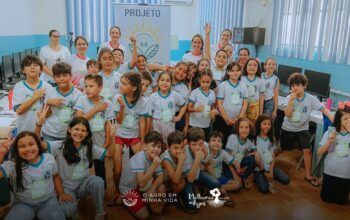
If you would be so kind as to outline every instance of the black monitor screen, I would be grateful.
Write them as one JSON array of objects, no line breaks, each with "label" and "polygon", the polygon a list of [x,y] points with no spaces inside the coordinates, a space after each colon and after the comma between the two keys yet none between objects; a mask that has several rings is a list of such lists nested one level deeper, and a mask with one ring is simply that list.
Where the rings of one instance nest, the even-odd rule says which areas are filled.
[{"label": "black monitor screen", "polygon": [[277,75],[279,79],[281,84],[285,85],[289,85],[288,84],[287,82],[290,75],[297,72],[300,73],[302,72],[302,70],[301,68],[288,66],[282,65],[278,65],[278,70],[276,74]]},{"label": "black monitor screen", "polygon": [[308,84],[306,90],[311,93],[320,97],[324,98],[328,98],[329,94],[329,89],[331,77],[331,74],[323,73],[310,70],[305,70],[305,75],[307,76],[308,80]]},{"label": "black monitor screen", "polygon": [[6,55],[8,56],[2,56],[2,64],[3,72],[5,79],[7,79],[11,77],[13,77],[12,60],[12,59],[11,55]]},{"label": "black monitor screen", "polygon": [[244,41],[243,39],[244,44],[245,44],[264,45],[265,37],[265,28],[244,28]]},{"label": "black monitor screen", "polygon": [[12,54],[13,58],[14,71],[15,73],[19,73],[21,70],[21,66],[20,53],[14,53]]}]

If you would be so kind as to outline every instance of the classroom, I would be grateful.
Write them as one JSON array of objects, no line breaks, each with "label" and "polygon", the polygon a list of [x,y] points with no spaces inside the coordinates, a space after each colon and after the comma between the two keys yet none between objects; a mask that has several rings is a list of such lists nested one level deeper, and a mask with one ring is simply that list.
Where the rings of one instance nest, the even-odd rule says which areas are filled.
[{"label": "classroom", "polygon": [[350,68],[350,2],[342,0],[318,0],[308,1],[286,0],[4,0],[0,2],[0,122],[0,219],[44,219],[214,219],[350,219],[350,88],[348,83]]}]

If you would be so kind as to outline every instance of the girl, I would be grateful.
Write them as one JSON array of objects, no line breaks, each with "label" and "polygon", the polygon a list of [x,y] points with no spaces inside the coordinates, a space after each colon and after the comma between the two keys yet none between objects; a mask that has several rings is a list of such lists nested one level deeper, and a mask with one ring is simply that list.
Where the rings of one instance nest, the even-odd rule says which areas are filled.
[{"label": "girl", "polygon": [[[187,86],[184,82],[188,70],[188,66],[186,62],[180,61],[174,67],[174,71],[172,75],[172,91],[176,92],[187,102],[189,95],[190,92]],[[184,119],[190,117],[186,114],[186,116],[181,118],[180,121],[176,122],[175,127],[176,130],[180,130],[186,134],[186,133],[188,129],[188,120]],[[176,110],[176,116],[179,115],[180,108],[176,106],[175,112]]]},{"label": "girl", "polygon": [[[236,123],[236,127],[237,135],[233,134],[229,136],[225,149],[228,153],[234,157],[234,166],[237,172],[237,174],[241,176],[244,189],[251,189],[250,185],[247,179],[253,171],[255,165],[255,161],[260,161],[259,156],[256,152],[253,144],[254,136],[254,129],[251,122],[245,118],[239,118]],[[232,177],[232,173],[227,168],[225,173],[227,177]],[[243,168],[246,167],[245,171],[243,173],[241,168]]]},{"label": "girl", "polygon": [[[106,156],[112,156],[114,146],[111,145],[108,153],[106,148],[102,148],[92,143],[92,133],[87,119],[82,117],[76,117],[70,122],[64,142],[60,141],[48,142],[44,144],[45,148],[57,159],[58,167],[58,171],[63,183],[64,192],[70,195],[71,199],[66,201],[61,205],[67,218],[76,219],[78,211],[78,203],[79,199],[83,198],[90,194],[94,203],[96,210],[96,214],[95,219],[103,219],[105,213],[103,204],[104,200],[104,182],[102,178],[94,175],[89,175],[89,169],[92,167],[94,159],[103,161]],[[41,121],[45,121],[42,118]]]},{"label": "girl", "polygon": [[333,123],[334,127],[329,127],[328,131],[324,135],[320,143],[321,146],[318,150],[318,154],[321,155],[327,153],[325,163],[321,193],[321,199],[326,202],[331,203],[335,203],[345,205],[348,201],[350,190],[349,185],[350,187],[350,149],[349,145],[350,141],[350,102],[338,102],[338,108],[335,115]]},{"label": "girl", "polygon": [[189,98],[188,109],[189,114],[190,112],[189,125],[192,127],[198,127],[203,129],[205,133],[205,140],[208,141],[209,137],[211,121],[215,118],[218,113],[215,106],[216,96],[214,91],[209,89],[212,78],[212,73],[205,71],[200,73],[199,77],[200,87],[192,91]]},{"label": "girl", "polygon": [[240,48],[238,52],[238,59],[237,61],[243,70],[244,66],[245,68],[246,63],[250,58],[250,52],[248,48]]},{"label": "girl", "polygon": [[72,83],[77,86],[82,78],[87,74],[87,71],[86,64],[89,59],[86,55],[87,50],[89,45],[86,39],[82,36],[77,36],[74,41],[74,45],[76,49],[76,54],[72,55],[69,61],[70,66],[71,64],[72,70],[71,68],[72,76]]},{"label": "girl", "polygon": [[[148,100],[148,107],[149,115],[152,116],[150,124],[152,130],[156,131],[162,134],[164,140],[166,140],[168,134],[175,130],[175,123],[179,121],[185,113],[186,109],[186,101],[176,92],[171,90],[172,78],[170,72],[162,72],[158,78],[158,91],[152,94]],[[175,117],[175,112],[176,107],[180,107],[179,114]]]},{"label": "girl", "polygon": [[39,56],[44,65],[43,68],[42,80],[52,85],[55,85],[51,68],[57,62],[69,62],[71,55],[67,47],[60,45],[60,33],[56,30],[50,30],[49,35],[50,41],[49,45],[47,45],[41,48]]},{"label": "girl", "polygon": [[101,75],[103,79],[103,89],[101,93],[100,94],[104,99],[108,99],[110,101],[119,93],[120,77],[121,75],[117,72],[114,71],[114,57],[112,51],[108,48],[102,48],[99,53],[98,57],[98,61],[100,66],[100,71],[99,75]]},{"label": "girl", "polygon": [[254,59],[249,59],[246,64],[244,70],[243,68],[243,72],[244,78],[243,76],[242,82],[246,84],[247,85],[248,97],[247,118],[251,120],[254,123],[258,116],[259,115],[263,113],[264,101],[264,93],[265,89],[264,87],[264,83],[261,78],[260,79],[261,73],[260,66],[258,61]]},{"label": "girl", "polygon": [[60,202],[67,201],[71,199],[63,190],[58,173],[58,168],[54,157],[50,154],[44,153],[40,140],[33,132],[25,131],[19,134],[14,141],[11,147],[11,156],[12,160],[3,161],[4,157],[10,150],[10,141],[3,142],[0,146],[0,178],[9,178],[14,190],[14,202],[6,218],[7,220],[26,219],[30,220],[36,217],[41,220],[48,219],[55,219],[59,220],[64,219],[64,214],[56,197],[56,191]]},{"label": "girl", "polygon": [[233,126],[240,117],[244,117],[247,107],[247,89],[246,85],[240,82],[241,74],[241,69],[239,63],[231,62],[227,67],[226,75],[223,82],[220,85],[218,89],[217,102],[218,109],[220,114],[216,119],[214,126],[215,130],[223,131],[224,139],[223,137],[223,142],[225,146],[225,144],[228,137],[233,131]]},{"label": "girl", "polygon": [[229,45],[231,46],[232,52],[231,50],[230,58],[233,52],[233,48],[232,45],[230,45],[230,41],[232,38],[232,31],[229,29],[224,29],[221,33],[221,37],[219,43],[211,46],[211,52],[212,54],[216,54],[218,50],[222,50],[223,48],[225,51],[225,47]]},{"label": "girl", "polygon": [[119,48],[120,49],[124,52],[126,52],[125,47],[121,44],[119,42],[121,35],[121,31],[119,27],[117,26],[112,26],[110,29],[109,33],[110,37],[110,41],[104,42],[100,45],[100,51],[103,48],[109,48],[111,50]]},{"label": "girl", "polygon": [[140,74],[130,72],[123,75],[121,79],[120,93],[115,97],[113,107],[116,114],[116,119],[120,126],[117,130],[115,134],[115,140],[117,151],[117,160],[115,166],[117,178],[121,175],[122,164],[122,149],[124,145],[129,146],[134,154],[140,151],[142,147],[141,142],[143,142],[146,126],[145,128],[146,122],[145,118],[148,112],[147,111],[145,98],[141,96],[141,78]]},{"label": "girl", "polygon": [[255,144],[258,153],[261,159],[259,165],[260,171],[254,172],[254,179],[260,192],[265,194],[269,192],[269,185],[268,181],[272,181],[274,179],[285,185],[289,184],[290,180],[289,176],[282,171],[282,170],[275,166],[275,152],[277,148],[275,144],[274,136],[272,126],[272,118],[266,115],[259,115],[257,120],[255,126],[256,131]]},{"label": "girl", "polygon": [[182,61],[188,62],[186,61],[191,61],[195,63],[199,63],[198,62],[203,56],[202,52],[204,44],[204,41],[201,35],[199,34],[195,34],[197,35],[194,35],[191,41],[191,51],[183,56]]},{"label": "girl", "polygon": [[188,63],[187,61],[188,69],[186,80],[187,86],[190,92],[191,90],[192,92],[192,82],[197,69],[197,64],[194,63],[190,61]]},{"label": "girl", "polygon": [[[204,58],[200,59],[197,65],[197,69],[193,76],[192,81],[191,89],[193,90],[199,87],[199,74],[200,72],[209,71],[211,72],[210,67],[210,62],[207,58]],[[216,92],[217,85],[215,81],[215,80],[212,79],[210,86],[210,89],[214,90]]]},{"label": "girl", "polygon": [[[225,70],[228,60],[228,56],[225,50],[221,49],[220,49],[216,51],[214,60],[213,61],[213,65],[212,63],[211,68],[213,75],[214,80],[215,80],[218,86],[221,82],[225,74]],[[205,50],[204,57],[210,60],[211,60],[210,43],[210,36],[211,28],[210,24],[206,24],[205,27]]]},{"label": "girl", "polygon": [[123,74],[128,71],[132,70],[135,66],[137,62],[137,55],[136,38],[132,35],[131,34],[130,38],[132,49],[132,57],[130,62],[124,62],[124,52],[122,49],[118,48],[112,49],[115,63],[114,69],[115,67],[114,71],[118,72],[121,74]]},{"label": "girl", "polygon": [[265,96],[263,113],[275,119],[277,115],[278,100],[280,84],[278,77],[273,73],[276,71],[276,60],[273,58],[268,58],[265,62],[264,67],[266,72],[262,73],[262,78],[265,85]]},{"label": "girl", "polygon": [[230,44],[228,44],[222,49],[225,50],[228,56],[228,63],[233,62],[234,60],[234,49],[232,45]]}]

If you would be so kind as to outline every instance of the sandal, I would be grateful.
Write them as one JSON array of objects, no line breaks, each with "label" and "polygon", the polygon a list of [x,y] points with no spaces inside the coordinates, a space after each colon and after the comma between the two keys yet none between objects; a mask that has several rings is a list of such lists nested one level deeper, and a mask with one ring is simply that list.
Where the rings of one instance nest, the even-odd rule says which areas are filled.
[{"label": "sandal", "polygon": [[320,184],[317,179],[313,177],[309,179],[308,180],[305,176],[304,179],[304,180],[308,182],[309,183],[314,187],[319,187],[320,185]]}]

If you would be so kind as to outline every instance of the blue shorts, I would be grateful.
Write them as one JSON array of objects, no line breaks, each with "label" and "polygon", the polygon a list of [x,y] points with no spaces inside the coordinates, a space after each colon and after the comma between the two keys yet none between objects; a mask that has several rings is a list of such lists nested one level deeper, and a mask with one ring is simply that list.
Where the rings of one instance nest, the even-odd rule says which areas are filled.
[{"label": "blue shorts", "polygon": [[230,181],[231,179],[223,175],[221,176],[217,179],[221,184],[222,185],[223,185]]}]

